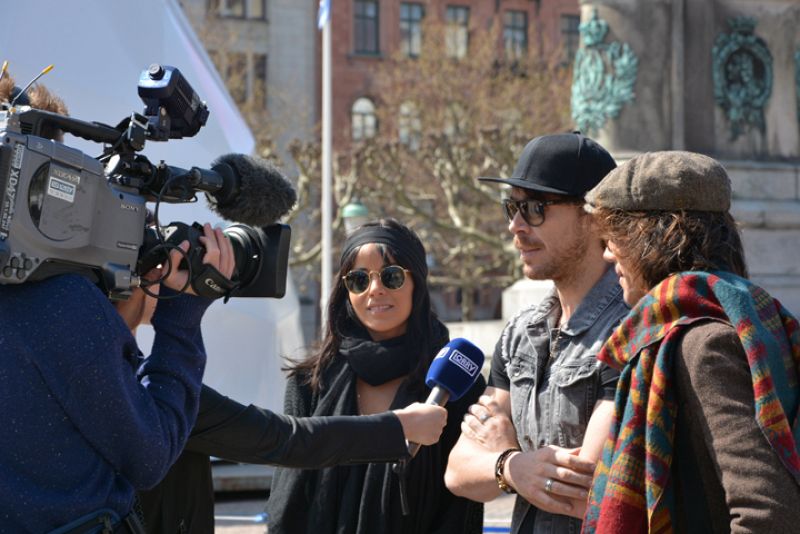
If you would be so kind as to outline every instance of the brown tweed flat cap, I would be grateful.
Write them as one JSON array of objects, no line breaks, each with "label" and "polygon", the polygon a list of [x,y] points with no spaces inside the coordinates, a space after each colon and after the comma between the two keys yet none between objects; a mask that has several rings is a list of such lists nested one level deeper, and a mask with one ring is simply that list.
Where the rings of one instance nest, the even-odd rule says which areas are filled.
[{"label": "brown tweed flat cap", "polygon": [[720,163],[705,155],[682,151],[649,152],[635,157],[613,170],[596,186],[586,194],[586,209],[590,212],[595,208],[605,208],[629,211],[676,211],[683,210],[717,212],[727,212],[731,205],[731,185],[728,175]]}]

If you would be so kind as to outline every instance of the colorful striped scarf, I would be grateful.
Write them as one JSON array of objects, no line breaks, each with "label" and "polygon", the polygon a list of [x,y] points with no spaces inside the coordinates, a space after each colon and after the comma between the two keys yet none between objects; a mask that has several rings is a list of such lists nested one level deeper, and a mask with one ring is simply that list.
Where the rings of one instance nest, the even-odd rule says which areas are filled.
[{"label": "colorful striped scarf", "polygon": [[605,345],[598,358],[621,371],[616,394],[614,421],[595,475],[583,528],[584,533],[605,533],[672,532],[675,519],[673,487],[670,475],[677,408],[672,380],[672,359],[686,326],[698,320],[715,319],[731,324],[736,330],[745,351],[752,375],[757,423],[785,466],[800,485],[800,456],[796,445],[800,442],[798,417],[800,354],[800,326],[795,318],[764,290],[728,272],[685,272],[665,279],[642,298]]}]

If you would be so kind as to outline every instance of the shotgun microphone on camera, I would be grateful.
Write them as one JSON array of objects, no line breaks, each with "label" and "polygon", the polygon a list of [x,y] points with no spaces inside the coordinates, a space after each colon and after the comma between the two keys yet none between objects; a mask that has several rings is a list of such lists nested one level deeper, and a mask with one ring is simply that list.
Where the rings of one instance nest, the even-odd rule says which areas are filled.
[{"label": "shotgun microphone on camera", "polygon": [[222,182],[218,191],[208,192],[209,207],[224,219],[254,226],[263,226],[274,224],[291,210],[296,201],[296,193],[292,185],[276,167],[267,161],[240,154],[227,154],[218,158],[212,163],[211,172],[222,176]]}]

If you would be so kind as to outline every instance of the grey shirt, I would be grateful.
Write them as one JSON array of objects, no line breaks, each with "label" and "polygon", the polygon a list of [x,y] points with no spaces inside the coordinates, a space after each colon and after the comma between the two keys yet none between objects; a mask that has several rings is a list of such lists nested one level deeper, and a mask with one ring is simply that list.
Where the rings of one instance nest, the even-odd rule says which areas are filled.
[{"label": "grey shirt", "polygon": [[[561,310],[555,289],[539,304],[522,310],[507,324],[495,349],[489,385],[510,391],[512,419],[522,451],[535,450],[549,444],[567,448],[581,446],[590,416],[597,401],[604,397],[604,389],[614,382],[618,374],[597,360],[596,356],[609,336],[629,310],[622,298],[622,290],[613,269],[609,268],[586,296],[576,311],[561,329],[557,328]],[[518,496],[512,518],[512,533],[545,533],[580,532],[580,519],[540,511]]]}]

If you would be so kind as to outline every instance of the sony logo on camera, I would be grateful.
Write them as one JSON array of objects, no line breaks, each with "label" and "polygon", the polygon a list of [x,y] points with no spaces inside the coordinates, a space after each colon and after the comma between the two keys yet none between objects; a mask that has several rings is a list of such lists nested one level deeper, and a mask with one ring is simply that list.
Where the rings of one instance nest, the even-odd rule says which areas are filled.
[{"label": "sony logo on camera", "polygon": [[479,370],[479,366],[474,362],[458,350],[453,350],[448,359],[454,363],[466,372],[469,376],[474,377]]}]

